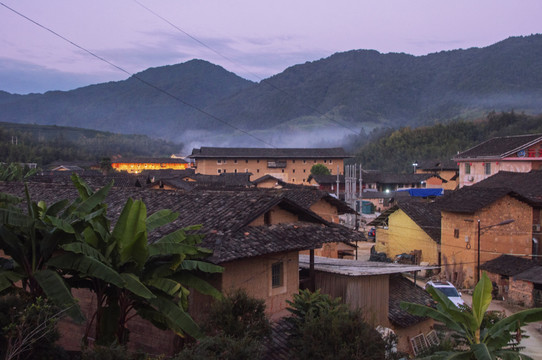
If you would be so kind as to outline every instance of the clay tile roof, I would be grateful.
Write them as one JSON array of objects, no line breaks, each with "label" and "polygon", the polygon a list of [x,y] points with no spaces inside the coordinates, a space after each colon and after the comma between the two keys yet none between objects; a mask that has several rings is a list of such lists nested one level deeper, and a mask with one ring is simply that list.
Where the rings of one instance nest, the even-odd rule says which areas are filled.
[{"label": "clay tile roof", "polygon": [[408,302],[426,305],[433,306],[434,302],[430,295],[424,290],[399,274],[390,275],[389,288],[389,313],[388,317],[391,323],[397,326],[404,328],[417,324],[427,319],[426,317],[421,317],[413,315],[401,309],[399,304],[402,302]]},{"label": "clay tile roof", "polygon": [[532,282],[538,284],[542,284],[542,266],[535,266],[522,272],[514,276],[515,281],[516,280],[520,280]]},{"label": "clay tile roof", "polygon": [[542,140],[542,134],[528,134],[530,135],[507,136],[493,138],[484,142],[456,155],[453,160],[480,159],[500,159],[513,154],[530,146]]},{"label": "clay tile roof", "polygon": [[506,276],[516,276],[516,275],[534,267],[537,265],[535,262],[529,259],[519,257],[510,255],[502,255],[497,258],[486,262],[480,266],[480,269],[493,273]]},{"label": "clay tile roof", "polygon": [[436,206],[443,211],[446,211],[460,213],[473,213],[485,207],[490,205],[499,199],[507,195],[513,196],[524,202],[528,202],[528,200],[508,188],[482,188],[469,186],[471,187],[465,187],[445,195],[435,201]]},{"label": "clay tile roof", "polygon": [[534,170],[528,173],[510,172],[502,171],[484,180],[472,185],[473,188],[508,188],[535,203],[542,203],[542,171],[538,170]]},{"label": "clay tile roof", "polygon": [[[316,248],[327,242],[365,241],[362,233],[352,231],[342,226],[329,223],[303,207],[275,192],[257,191],[194,191],[190,192],[153,190],[135,187],[111,189],[106,199],[108,206],[108,214],[113,222],[118,218],[127,199],[141,200],[145,203],[148,215],[165,208],[179,213],[178,219],[173,223],[155,230],[148,239],[152,241],[176,229],[202,223],[201,232],[206,235],[202,245],[216,251],[211,260],[217,263],[248,257],[278,252]],[[77,191],[73,185],[34,183],[29,183],[28,187],[32,199],[45,201],[49,205],[61,199],[73,199],[77,197]],[[251,222],[275,206],[296,214],[301,223],[267,226],[249,226]],[[24,198],[24,187],[22,183],[14,182],[0,183],[0,192],[5,192]]]},{"label": "clay tile roof", "polygon": [[271,158],[275,159],[280,158],[303,159],[328,158],[341,158],[339,159],[350,157],[344,150],[343,148],[235,148],[213,147],[202,147],[198,149],[194,148],[190,157],[195,159],[200,158]]},{"label": "clay tile roof", "polygon": [[284,196],[289,199],[302,206],[308,209],[314,204],[319,201],[323,200],[336,207],[340,215],[341,214],[354,214],[357,212],[351,208],[347,203],[332,196],[328,193],[324,191],[319,190],[315,188],[308,187],[304,187],[305,189],[298,188],[294,190],[287,190],[283,191]]},{"label": "clay tile roof", "polygon": [[421,228],[437,243],[440,243],[441,233],[441,214],[439,209],[433,203],[419,202],[399,202],[398,207],[404,212]]},{"label": "clay tile roof", "polygon": [[459,168],[456,161],[450,160],[447,160],[443,161],[425,161],[420,164],[417,168],[420,169],[427,171],[432,171],[453,170],[458,170]]}]

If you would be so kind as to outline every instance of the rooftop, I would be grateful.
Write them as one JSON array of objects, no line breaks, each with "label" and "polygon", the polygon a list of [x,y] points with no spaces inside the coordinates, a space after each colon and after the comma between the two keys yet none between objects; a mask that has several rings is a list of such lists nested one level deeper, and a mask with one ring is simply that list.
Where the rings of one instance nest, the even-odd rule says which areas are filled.
[{"label": "rooftop", "polygon": [[505,157],[513,155],[519,151],[523,150],[536,143],[542,141],[542,134],[530,134],[524,135],[499,137],[493,138],[484,142],[456,155],[453,159],[456,161],[462,161],[472,159],[501,159]]},{"label": "rooftop", "polygon": [[203,147],[199,148],[194,148],[190,157],[195,159],[202,158],[262,158],[277,159],[281,158],[288,159],[298,159],[333,158],[342,159],[350,157],[342,148],[236,148],[214,147]]}]

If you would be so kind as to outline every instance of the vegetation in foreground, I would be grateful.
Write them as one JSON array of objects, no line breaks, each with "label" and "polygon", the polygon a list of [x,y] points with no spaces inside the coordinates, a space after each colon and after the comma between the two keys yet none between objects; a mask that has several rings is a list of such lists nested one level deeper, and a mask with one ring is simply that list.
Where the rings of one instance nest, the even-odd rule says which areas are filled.
[{"label": "vegetation in foreground", "polygon": [[448,330],[453,333],[453,342],[451,348],[443,351],[438,351],[425,357],[432,360],[461,359],[491,360],[496,359],[531,359],[527,356],[520,353],[516,336],[521,333],[521,329],[525,324],[542,320],[542,308],[530,309],[518,312],[505,318],[488,321],[487,311],[492,299],[492,283],[485,272],[475,288],[472,300],[472,309],[460,309],[454,304],[441,292],[431,287],[427,290],[437,303],[437,308],[411,303],[402,303],[401,307],[414,315],[430,317],[444,324]]}]

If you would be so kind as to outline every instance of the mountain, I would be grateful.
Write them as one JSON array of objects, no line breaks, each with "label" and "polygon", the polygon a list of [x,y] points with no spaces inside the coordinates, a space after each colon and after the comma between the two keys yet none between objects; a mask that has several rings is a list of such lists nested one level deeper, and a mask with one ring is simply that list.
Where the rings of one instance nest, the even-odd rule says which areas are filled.
[{"label": "mountain", "polygon": [[84,127],[99,130],[126,133],[136,133],[162,137],[182,132],[184,128],[190,127],[195,109],[192,107],[204,108],[218,99],[232,95],[253,84],[220,67],[201,60],[193,60],[182,64],[153,68],[134,75],[125,81],[113,82],[89,86],[69,91],[53,91],[43,94],[13,95],[0,92],[0,121]]},{"label": "mountain", "polygon": [[257,83],[245,80],[217,66],[201,60],[146,70],[124,81],[99,84],[65,92],[49,92],[44,94],[14,95],[0,92],[0,121],[75,126],[126,133],[141,133],[184,142],[200,137],[206,145],[219,145],[208,137],[213,132],[221,134],[225,142],[235,133],[245,135],[233,128],[247,130],[261,138],[278,140],[298,130],[327,128],[321,138],[331,137],[329,129],[334,127],[340,130],[381,127],[421,126],[459,118],[468,119],[478,117],[490,111],[523,111],[527,113],[542,113],[542,34],[525,37],[513,37],[487,47],[448,51],[419,56],[397,53],[384,54],[370,50],[356,50],[335,54],[327,58],[290,67],[281,73]]}]

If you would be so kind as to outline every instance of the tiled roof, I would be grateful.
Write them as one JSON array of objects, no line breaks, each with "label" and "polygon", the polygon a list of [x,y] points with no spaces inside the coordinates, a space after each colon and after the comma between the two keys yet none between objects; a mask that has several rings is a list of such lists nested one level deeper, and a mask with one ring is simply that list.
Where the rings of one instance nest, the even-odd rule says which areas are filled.
[{"label": "tiled roof", "polygon": [[417,168],[426,171],[433,171],[454,170],[458,170],[459,168],[456,161],[450,160],[446,160],[444,161],[425,161],[420,164]]},{"label": "tiled roof", "polygon": [[287,317],[281,319],[277,322],[272,324],[272,329],[271,334],[264,345],[265,347],[265,352],[263,356],[263,360],[287,360],[291,358],[289,347],[289,337],[293,330],[293,323],[287,320]]},{"label": "tiled roof", "polygon": [[485,207],[490,205],[496,201],[507,195],[514,197],[525,202],[529,200],[507,188],[482,188],[470,186],[469,187],[465,187],[445,195],[435,201],[436,206],[443,211],[446,211],[460,213],[473,213]]},{"label": "tiled roof", "polygon": [[408,302],[431,306],[434,306],[434,302],[430,295],[424,290],[399,274],[390,276],[389,287],[389,319],[392,324],[404,328],[417,324],[427,319],[426,317],[421,317],[413,315],[401,309],[399,304],[402,302]]},{"label": "tiled roof", "polygon": [[338,209],[339,214],[354,214],[357,212],[350,207],[347,203],[332,196],[328,193],[317,189],[305,186],[300,188],[292,189],[286,189],[282,191],[285,197],[302,206],[308,209],[314,204],[322,199]]},{"label": "tiled roof", "polygon": [[513,154],[530,146],[542,140],[542,134],[531,134],[525,135],[499,137],[488,140],[476,146],[458,154],[454,158],[454,160],[481,159],[500,159]]},{"label": "tiled roof", "polygon": [[[362,176],[362,182],[365,184],[369,183],[392,184],[417,184],[430,178],[434,177],[438,177],[437,175],[428,173],[418,174],[402,174],[390,173],[375,171],[363,171]],[[308,179],[314,179],[319,184],[337,184],[337,175],[310,175]],[[345,181],[344,175],[340,175],[338,180],[343,185]]]},{"label": "tiled roof", "polygon": [[496,274],[507,276],[514,276],[534,267],[538,265],[535,262],[529,259],[519,257],[510,255],[502,255],[497,258],[486,262],[480,266],[480,269]]},{"label": "tiled roof", "polygon": [[437,243],[440,243],[441,233],[441,214],[439,209],[433,203],[417,202],[398,202],[398,207],[402,210]]},{"label": "tiled roof", "polygon": [[[319,174],[321,175],[314,174],[310,174],[307,180],[308,181],[314,179],[317,183],[321,185],[326,184],[336,184],[337,182],[337,175],[327,175]],[[344,175],[339,175],[339,182],[344,185],[345,179]]]},{"label": "tiled roof", "polygon": [[[202,245],[216,251],[211,260],[217,263],[253,256],[286,251],[316,248],[327,242],[345,242],[365,239],[362,233],[352,231],[342,226],[328,223],[312,212],[275,192],[257,191],[196,191],[188,192],[151,190],[133,187],[112,189],[106,200],[108,207],[108,214],[114,222],[120,214],[127,198],[140,199],[146,204],[148,215],[162,209],[170,209],[179,213],[179,217],[174,223],[156,230],[150,235],[150,241],[179,228],[197,224],[203,224],[202,232],[206,234]],[[69,186],[56,184],[28,183],[31,199],[44,201],[49,205],[61,199],[73,199],[78,196],[73,185]],[[294,213],[298,216],[300,223],[257,227],[248,226],[251,222],[275,206]],[[0,191],[23,197],[24,187],[20,182],[0,183]]]},{"label": "tiled roof", "polygon": [[542,284],[542,266],[537,265],[518,274],[514,276],[515,281],[516,280],[520,280],[527,281],[538,284]]},{"label": "tiled roof", "polygon": [[383,212],[375,219],[368,223],[369,226],[386,226],[389,216],[400,209],[408,216],[437,243],[440,243],[441,231],[441,217],[440,210],[434,203],[411,201],[409,202],[401,202],[389,209]]},{"label": "tiled roof", "polygon": [[542,170],[534,170],[528,173],[510,172],[502,171],[471,186],[474,188],[508,188],[535,203],[542,203]]},{"label": "tiled roof", "polygon": [[276,159],[280,158],[297,159],[334,158],[346,158],[350,157],[344,150],[343,148],[234,148],[212,147],[201,147],[200,149],[194,148],[190,157],[195,159],[202,158],[268,158]]}]

